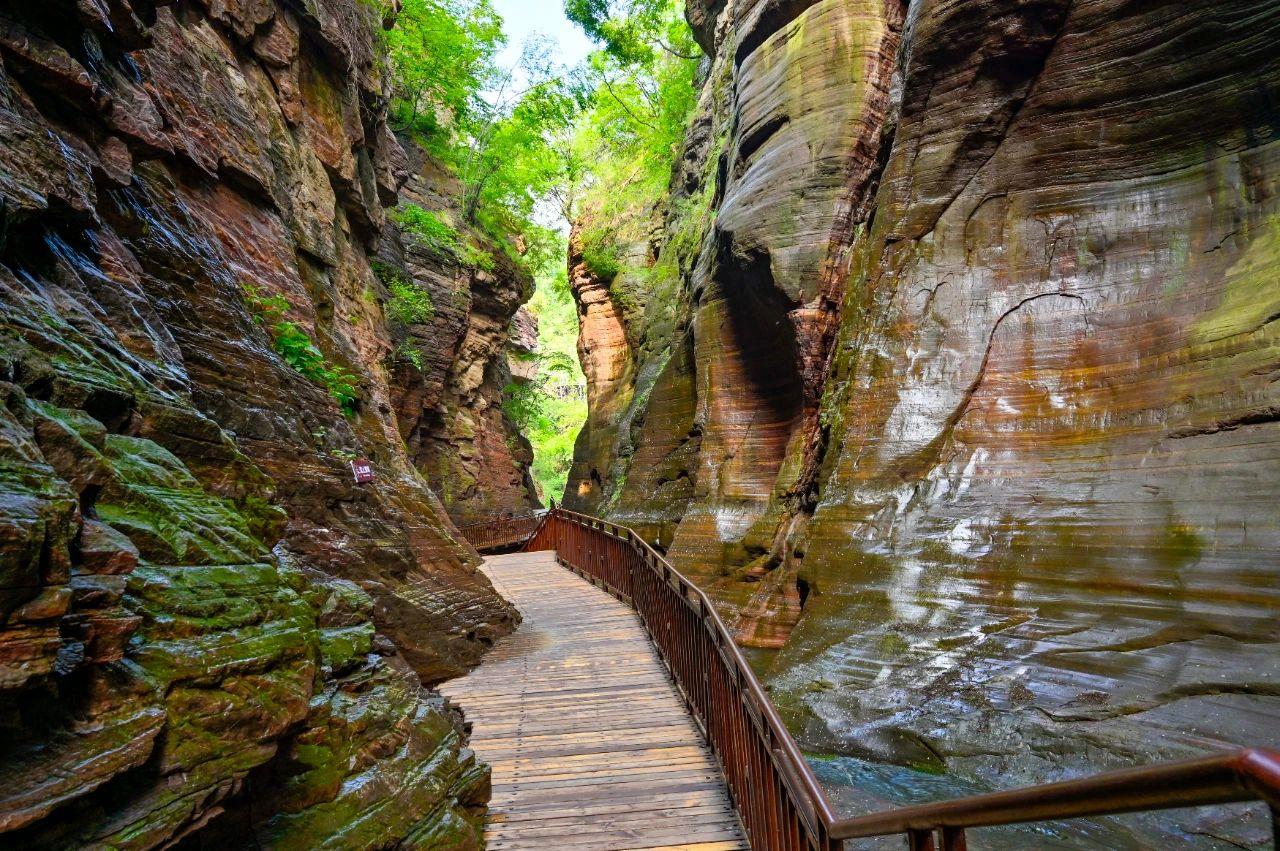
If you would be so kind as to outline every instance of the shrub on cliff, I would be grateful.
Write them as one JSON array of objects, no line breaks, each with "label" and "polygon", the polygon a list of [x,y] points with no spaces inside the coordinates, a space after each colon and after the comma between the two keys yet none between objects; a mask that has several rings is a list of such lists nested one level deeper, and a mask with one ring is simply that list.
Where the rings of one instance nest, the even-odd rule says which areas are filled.
[{"label": "shrub on cliff", "polygon": [[423,246],[438,253],[455,255],[460,251],[462,235],[437,212],[426,210],[417,204],[405,203],[393,209],[391,216],[403,233],[413,234]]},{"label": "shrub on cliff", "polygon": [[261,289],[252,284],[243,284],[246,302],[255,321],[267,329],[274,349],[288,364],[305,377],[326,389],[339,405],[345,415],[354,417],[358,398],[357,377],[342,367],[330,364],[312,338],[295,323],[284,317],[292,306],[283,295],[265,295]]},{"label": "shrub on cliff", "polygon": [[613,235],[609,230],[602,228],[588,229],[583,239],[582,253],[583,261],[590,273],[599,280],[607,282],[615,279],[621,271],[620,252]]},{"label": "shrub on cliff", "polygon": [[429,322],[435,315],[434,305],[428,291],[414,282],[403,279],[396,279],[391,282],[389,287],[391,294],[386,306],[387,313],[393,320],[406,325]]},{"label": "shrub on cliff", "polygon": [[450,256],[463,266],[490,272],[494,269],[496,262],[492,254],[466,241],[464,235],[445,220],[440,213],[429,211],[415,204],[405,203],[396,208],[391,215],[403,233],[410,233],[426,248],[438,254]]}]

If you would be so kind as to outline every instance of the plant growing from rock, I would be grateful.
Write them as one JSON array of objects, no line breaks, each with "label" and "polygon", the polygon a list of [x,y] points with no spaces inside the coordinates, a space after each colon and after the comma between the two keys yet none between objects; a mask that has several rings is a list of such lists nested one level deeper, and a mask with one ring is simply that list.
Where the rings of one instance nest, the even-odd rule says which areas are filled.
[{"label": "plant growing from rock", "polygon": [[390,297],[386,305],[387,315],[395,322],[405,325],[423,324],[430,321],[435,316],[435,308],[429,292],[417,283],[402,277],[397,277],[390,280],[388,286]]},{"label": "plant growing from rock", "polygon": [[605,230],[592,228],[585,231],[583,237],[583,261],[590,273],[598,279],[606,282],[613,281],[621,272],[620,252],[610,233]]},{"label": "plant growing from rock", "polygon": [[434,253],[451,257],[462,265],[490,272],[495,268],[496,261],[491,253],[467,242],[463,234],[449,224],[439,213],[427,210],[415,204],[407,203],[396,208],[391,215],[403,233],[411,234],[422,245]]},{"label": "plant growing from rock", "polygon": [[394,359],[410,363],[418,370],[422,370],[424,363],[422,352],[418,349],[409,333],[409,326],[429,322],[435,317],[435,306],[429,292],[424,288],[394,268],[380,261],[373,261],[372,266],[375,275],[390,294],[384,306],[387,317],[405,338],[394,348]]},{"label": "plant growing from rock", "polygon": [[391,213],[391,217],[403,232],[413,235],[421,245],[437,253],[457,256],[460,250],[462,239],[461,234],[453,227],[437,212],[427,210],[416,204],[406,203],[398,206]]},{"label": "plant growing from rock", "polygon": [[357,377],[346,369],[330,363],[311,337],[294,322],[285,318],[292,306],[283,295],[267,295],[254,284],[244,284],[242,288],[247,304],[255,322],[266,329],[272,341],[273,348],[282,359],[302,375],[327,390],[347,417],[355,416],[358,397]]},{"label": "plant growing from rock", "polygon": [[414,345],[407,340],[396,347],[395,351],[397,358],[413,365],[415,369],[421,371],[424,366],[424,360],[422,352]]}]

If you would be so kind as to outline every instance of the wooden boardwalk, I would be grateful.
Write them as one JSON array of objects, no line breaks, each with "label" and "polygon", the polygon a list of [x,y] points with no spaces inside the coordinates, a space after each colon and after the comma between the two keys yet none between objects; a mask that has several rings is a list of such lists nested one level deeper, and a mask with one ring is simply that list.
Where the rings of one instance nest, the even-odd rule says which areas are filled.
[{"label": "wooden boardwalk", "polygon": [[517,606],[525,619],[517,632],[499,642],[475,671],[440,688],[463,708],[473,725],[472,748],[493,768],[493,792],[486,838],[489,849],[689,849],[693,851],[735,851],[748,848],[717,765],[631,608],[556,563],[553,552],[491,556],[483,567],[501,593]]}]

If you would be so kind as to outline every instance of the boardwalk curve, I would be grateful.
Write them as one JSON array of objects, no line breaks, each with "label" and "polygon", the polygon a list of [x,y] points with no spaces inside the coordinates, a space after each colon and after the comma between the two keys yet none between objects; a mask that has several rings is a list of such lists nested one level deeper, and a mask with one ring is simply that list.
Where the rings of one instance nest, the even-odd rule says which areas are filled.
[{"label": "boardwalk curve", "polygon": [[471,675],[445,684],[440,690],[464,707],[473,726],[472,747],[493,769],[493,795],[485,838],[489,849],[690,849],[694,851],[736,851],[748,848],[717,763],[687,711],[633,609],[557,564],[553,552],[536,552],[490,557],[483,568],[503,595],[520,609],[525,620],[517,632],[500,641]]}]

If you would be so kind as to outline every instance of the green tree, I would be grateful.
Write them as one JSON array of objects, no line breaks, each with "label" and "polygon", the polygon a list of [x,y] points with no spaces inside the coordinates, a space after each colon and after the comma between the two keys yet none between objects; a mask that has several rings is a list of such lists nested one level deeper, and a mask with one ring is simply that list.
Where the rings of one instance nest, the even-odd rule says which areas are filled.
[{"label": "green tree", "polygon": [[478,106],[479,94],[494,82],[496,73],[495,58],[505,44],[501,18],[492,7],[490,0],[404,0],[402,9],[386,39],[393,80],[393,116],[400,128],[414,130],[426,141],[445,147],[450,141],[451,129],[465,123]]},{"label": "green tree", "polygon": [[602,46],[589,60],[586,74],[593,87],[589,108],[578,122],[573,143],[576,160],[591,164],[575,194],[574,218],[584,225],[583,238],[593,270],[607,279],[617,274],[620,243],[642,239],[654,207],[664,200],[697,97],[698,48],[683,16],[683,4],[677,0],[635,0],[611,3],[606,0],[566,0],[566,13]]},{"label": "green tree", "polygon": [[558,69],[552,64],[550,44],[536,41],[526,45],[517,64],[505,72],[498,90],[492,94],[484,107],[476,110],[465,132],[457,169],[466,189],[464,215],[468,222],[492,228],[518,228],[530,222],[537,204],[554,193],[570,176],[569,147],[565,141],[585,102],[578,75]]},{"label": "green tree", "polygon": [[683,17],[683,2],[675,3],[670,0],[627,0],[623,2],[604,0],[565,0],[566,17],[578,24],[589,37],[601,44],[606,52],[625,65],[653,65],[659,50],[679,59],[698,60],[701,56]]}]

